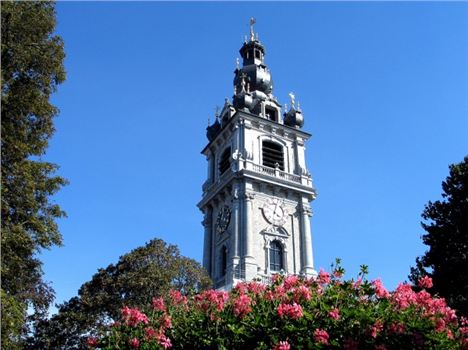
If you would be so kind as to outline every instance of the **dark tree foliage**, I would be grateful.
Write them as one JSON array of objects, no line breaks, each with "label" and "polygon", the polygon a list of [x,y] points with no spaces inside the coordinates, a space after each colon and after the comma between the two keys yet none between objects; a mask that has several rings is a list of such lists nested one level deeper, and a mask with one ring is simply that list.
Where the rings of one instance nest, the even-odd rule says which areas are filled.
[{"label": "dark tree foliage", "polygon": [[115,320],[119,319],[120,311],[123,306],[137,307],[143,309],[151,304],[152,298],[166,295],[171,288],[179,290],[187,294],[211,287],[211,282],[204,269],[194,260],[181,256],[177,247],[173,245],[168,245],[160,239],[154,239],[142,247],[136,249],[125,255],[121,256],[118,262],[98,271],[91,279],[80,287],[77,296],[59,306],[59,312],[49,320],[43,320],[38,326],[34,338],[30,339],[28,349],[86,349],[85,340],[91,334],[95,334],[104,326]]},{"label": "dark tree foliage", "polygon": [[427,275],[432,277],[434,285],[430,292],[436,293],[445,298],[450,306],[463,315],[468,315],[468,156],[460,163],[449,166],[449,175],[442,184],[442,201],[429,202],[425,207],[422,217],[425,221],[421,225],[427,233],[423,237],[423,241],[430,249],[421,257],[417,258],[415,267],[411,269],[410,279],[416,284],[420,277]]},{"label": "dark tree foliage", "polygon": [[50,2],[3,1],[1,5],[1,149],[1,186],[2,190],[1,205],[1,272],[2,282],[1,333],[2,349],[16,349],[21,347],[21,338],[27,330],[28,309],[35,311],[29,319],[31,325],[43,316],[53,298],[53,289],[42,280],[42,265],[37,256],[39,251],[61,243],[61,237],[55,220],[65,215],[58,205],[51,202],[50,197],[60,189],[66,182],[63,178],[53,175],[58,166],[41,160],[48,146],[48,142],[54,131],[53,120],[59,111],[49,101],[50,96],[65,79],[63,41],[53,33],[56,25],[55,3]]}]

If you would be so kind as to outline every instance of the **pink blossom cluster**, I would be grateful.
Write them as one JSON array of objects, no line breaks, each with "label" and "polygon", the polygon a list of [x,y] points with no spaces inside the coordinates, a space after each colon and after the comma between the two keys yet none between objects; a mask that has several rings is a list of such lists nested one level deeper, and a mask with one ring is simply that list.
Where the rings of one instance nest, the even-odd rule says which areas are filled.
[{"label": "pink blossom cluster", "polygon": [[291,348],[290,344],[286,341],[280,341],[279,343],[274,345],[273,348],[273,350],[290,350]]},{"label": "pink blossom cluster", "polygon": [[186,305],[187,303],[187,297],[185,296],[179,291],[171,289],[169,292],[169,296],[173,305]]},{"label": "pink blossom cluster", "polygon": [[195,300],[197,304],[201,309],[205,311],[210,310],[222,311],[229,296],[229,295],[226,291],[207,290],[195,296]]},{"label": "pink blossom cluster", "polygon": [[238,292],[239,294],[243,294],[250,293],[256,295],[261,295],[265,292],[267,288],[265,284],[254,281],[250,281],[252,282],[246,282],[237,284],[234,288],[234,290]]},{"label": "pink blossom cluster", "polygon": [[313,332],[314,340],[317,342],[323,344],[328,344],[329,342],[329,336],[328,332],[322,329],[315,329],[314,334]]},{"label": "pink blossom cluster", "polygon": [[330,283],[331,280],[330,273],[327,272],[322,269],[320,269],[320,271],[318,275],[318,279],[319,283],[323,284],[327,284]]},{"label": "pink blossom cluster", "polygon": [[125,324],[131,327],[134,327],[141,323],[146,324],[148,323],[148,318],[146,315],[136,308],[130,308],[126,306],[121,310],[122,314],[122,317]]},{"label": "pink blossom cluster", "polygon": [[390,297],[390,293],[387,290],[383,285],[382,281],[379,279],[377,279],[372,282],[372,283],[374,287],[377,297],[382,298],[388,298]]},{"label": "pink blossom cluster", "polygon": [[383,325],[382,321],[381,321],[377,319],[374,324],[370,329],[370,336],[373,338],[377,338],[378,334],[383,330]]},{"label": "pink blossom cluster", "polygon": [[432,278],[431,278],[427,276],[423,276],[418,282],[419,287],[428,289],[432,288],[433,285]]},{"label": "pink blossom cluster", "polygon": [[[390,349],[396,346],[386,343],[393,339],[411,339],[416,348],[423,346],[428,339],[434,340],[433,333],[445,341],[463,342],[468,335],[468,322],[465,318],[458,319],[454,311],[447,306],[444,299],[432,297],[425,289],[417,291],[409,284],[400,284],[394,292],[388,292],[380,279],[369,282],[361,277],[354,281],[340,281],[342,272],[331,274],[321,270],[317,278],[304,278],[296,276],[275,276],[271,285],[254,282],[239,283],[229,292],[210,290],[188,297],[177,291],[171,291],[166,298],[153,298],[151,320],[138,309],[122,308],[122,330],[129,331],[129,326],[134,328],[136,333],[120,339],[126,339],[123,348],[134,349],[153,348],[146,346],[146,342],[156,342],[160,348],[169,349],[173,344],[180,348],[191,348],[186,344],[179,345],[184,341],[192,341],[193,334],[199,334],[199,342],[224,339],[229,349],[233,331],[255,335],[264,334],[264,329],[271,324],[276,329],[270,338],[261,340],[273,350],[289,350],[298,345],[303,346],[297,339],[311,339],[325,349],[328,344],[347,350],[359,350],[365,344],[371,343],[373,349]],[[425,276],[418,285],[422,288],[431,288],[432,280]],[[89,346],[97,346],[98,340],[88,339]],[[296,339],[290,334],[297,332],[305,332]],[[352,329],[353,334],[343,333],[342,329]],[[180,329],[180,327],[196,327],[202,325],[199,329]],[[185,338],[177,338],[178,334],[191,334]],[[422,326],[417,332],[414,327],[418,323]],[[424,337],[424,332],[432,332],[430,337]],[[349,325],[358,322],[359,327]],[[285,326],[286,332],[277,323]],[[251,339],[248,345],[256,341]],[[360,318],[355,315],[366,315]],[[228,333],[212,333],[224,331]],[[261,327],[256,331],[251,329]]]},{"label": "pink blossom cluster", "polygon": [[234,310],[234,314],[242,318],[243,317],[252,311],[252,298],[245,294],[241,294],[238,298],[234,300],[233,306]]},{"label": "pink blossom cluster", "polygon": [[331,319],[335,320],[339,320],[340,318],[340,314],[339,309],[336,308],[332,308],[334,309],[330,310],[328,314]]},{"label": "pink blossom cluster", "polygon": [[152,327],[146,327],[144,331],[146,340],[151,341],[156,340],[158,344],[162,346],[165,349],[169,349],[172,345],[171,341],[164,333],[164,331],[163,326],[160,330],[156,330]]},{"label": "pink blossom cluster", "polygon": [[161,311],[165,312],[166,311],[166,307],[164,303],[164,301],[162,297],[158,297],[160,298],[153,298],[152,300],[152,304],[153,308],[157,311]]},{"label": "pink blossom cluster", "polygon": [[129,340],[129,344],[132,348],[137,349],[138,349],[140,345],[140,340],[139,342],[138,338],[133,338]]},{"label": "pink blossom cluster", "polygon": [[292,300],[297,303],[310,300],[312,296],[311,293],[310,289],[303,285],[291,289],[292,295],[293,295]]},{"label": "pink blossom cluster", "polygon": [[288,317],[292,319],[298,319],[302,317],[303,315],[303,311],[301,305],[298,304],[294,302],[291,304],[282,303],[278,306],[277,310],[278,314],[281,318]]}]

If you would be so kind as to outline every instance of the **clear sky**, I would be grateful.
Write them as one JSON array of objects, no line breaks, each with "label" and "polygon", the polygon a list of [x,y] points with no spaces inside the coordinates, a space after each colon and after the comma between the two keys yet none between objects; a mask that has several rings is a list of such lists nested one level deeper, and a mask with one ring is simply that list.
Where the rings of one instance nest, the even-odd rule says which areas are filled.
[{"label": "clear sky", "polygon": [[305,130],[313,135],[307,146],[307,162],[319,195],[313,203],[313,246],[316,267],[327,267],[340,256],[350,278],[356,274],[360,264],[369,264],[371,278],[380,277],[389,288],[406,279],[415,258],[426,250],[421,241],[420,215],[427,201],[440,199],[441,183],[448,174],[448,165],[462,160],[468,149],[468,3],[336,2],[257,3],[57,2],[58,32],[65,41],[67,80],[52,99],[61,111],[46,159],[61,165],[59,173],[71,181],[54,199],[68,212],[68,218],[59,222],[65,245],[42,254],[46,279],[52,282],[59,303],[77,294],[77,289],[100,268],[116,262],[120,256],[156,237],[177,245],[184,255],[201,261],[203,240],[202,215],[196,206],[201,197],[201,186],[206,177],[206,159],[199,153],[206,144],[205,130],[209,116],[213,120],[215,107],[232,95],[233,70],[244,35],[248,34],[248,19],[252,16],[257,19],[256,31],[266,48],[266,60],[275,81],[274,93],[282,104],[289,103],[288,92],[294,91],[305,115]]}]

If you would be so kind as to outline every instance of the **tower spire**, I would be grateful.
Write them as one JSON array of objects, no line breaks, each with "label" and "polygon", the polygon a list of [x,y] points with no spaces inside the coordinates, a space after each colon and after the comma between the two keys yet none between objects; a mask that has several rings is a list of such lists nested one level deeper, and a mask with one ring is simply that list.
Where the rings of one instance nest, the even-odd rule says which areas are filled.
[{"label": "tower spire", "polygon": [[254,27],[253,27],[256,22],[255,18],[253,17],[251,17],[249,21],[250,27],[250,41],[254,41],[255,40],[254,31]]}]

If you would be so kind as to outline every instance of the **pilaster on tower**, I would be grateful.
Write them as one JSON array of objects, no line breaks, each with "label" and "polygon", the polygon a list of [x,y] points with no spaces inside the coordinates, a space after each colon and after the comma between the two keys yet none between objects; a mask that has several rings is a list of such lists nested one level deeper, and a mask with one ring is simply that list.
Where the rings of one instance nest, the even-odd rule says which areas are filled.
[{"label": "pilaster on tower", "polygon": [[242,63],[234,72],[234,95],[232,100],[226,99],[221,113],[207,129],[208,144],[202,151],[208,162],[208,177],[203,186],[203,196],[198,206],[204,214],[205,239],[203,264],[213,280],[216,288],[229,289],[240,280],[251,280],[257,277],[267,282],[273,273],[316,275],[313,262],[310,220],[312,213],[309,203],[317,196],[306,164],[304,144],[312,136],[303,130],[304,118],[295,97],[291,93],[291,108],[282,114],[281,105],[273,94],[273,82],[270,71],[265,63],[265,48],[253,31],[254,23],[251,19],[250,40],[243,43],[240,52]]}]

